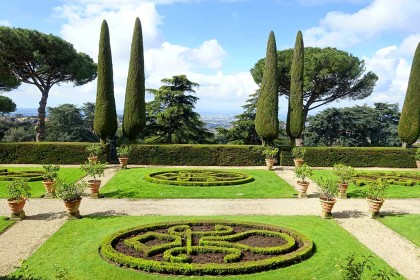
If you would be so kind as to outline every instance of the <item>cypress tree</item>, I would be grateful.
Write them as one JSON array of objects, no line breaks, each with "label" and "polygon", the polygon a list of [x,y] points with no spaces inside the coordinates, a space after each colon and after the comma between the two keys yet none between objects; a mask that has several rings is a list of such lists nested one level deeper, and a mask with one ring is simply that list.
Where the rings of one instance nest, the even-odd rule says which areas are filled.
[{"label": "cypress tree", "polygon": [[117,130],[117,119],[114,94],[113,72],[111,50],[109,32],[107,23],[104,19],[101,28],[100,39],[99,43],[98,64],[97,89],[96,104],[94,119],[94,132],[99,135],[101,144],[106,144],[107,137],[113,137]]},{"label": "cypress tree", "polygon": [[294,139],[300,138],[303,130],[303,92],[304,58],[304,47],[302,35],[301,31],[298,31],[296,38],[291,68],[291,80],[290,87],[289,108],[288,117],[290,137]]},{"label": "cypress tree", "polygon": [[258,99],[255,123],[255,128],[257,133],[263,141],[263,145],[276,139],[278,135],[279,122],[278,119],[278,89],[279,85],[277,77],[278,68],[277,65],[277,52],[274,32],[271,30],[267,45],[266,58],[260,90],[260,95]]},{"label": "cypress tree", "polygon": [[122,129],[123,135],[131,140],[135,140],[143,129],[144,129],[146,120],[145,97],[145,82],[144,65],[143,42],[142,29],[140,19],[136,18],[135,23],[131,47],[131,51],[127,81]]},{"label": "cypress tree", "polygon": [[420,43],[418,43],[413,59],[407,90],[404,103],[401,114],[398,127],[398,134],[403,141],[408,145],[413,144],[419,138],[420,132]]}]

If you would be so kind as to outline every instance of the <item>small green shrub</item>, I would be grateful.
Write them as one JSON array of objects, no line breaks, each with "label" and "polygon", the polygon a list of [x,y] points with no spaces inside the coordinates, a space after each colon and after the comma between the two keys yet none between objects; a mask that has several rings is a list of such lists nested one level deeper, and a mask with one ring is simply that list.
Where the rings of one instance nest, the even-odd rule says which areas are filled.
[{"label": "small green shrub", "polygon": [[44,165],[42,166],[45,172],[43,175],[43,179],[46,180],[52,181],[55,180],[58,176],[58,171],[60,170],[60,166],[59,165],[55,165],[47,164],[49,165]]},{"label": "small green shrub", "polygon": [[311,167],[305,163],[304,163],[300,166],[295,167],[295,175],[296,177],[301,179],[302,182],[305,182],[305,179],[310,176],[312,176],[313,172]]},{"label": "small green shrub", "polygon": [[318,186],[319,191],[321,192],[320,197],[322,199],[327,200],[329,201],[333,199],[337,193],[339,189],[338,182],[332,178],[330,177],[320,177],[320,178],[316,180],[316,182]]},{"label": "small green shrub", "polygon": [[275,147],[271,147],[269,146],[263,149],[262,154],[266,157],[264,158],[271,159],[275,159],[275,158],[277,155],[279,151],[279,149]]},{"label": "small green shrub", "polygon": [[294,147],[292,150],[293,158],[295,159],[299,159],[304,160],[306,152],[306,148],[300,147]]},{"label": "small green shrub", "polygon": [[335,164],[333,167],[333,173],[340,178],[340,182],[343,183],[347,183],[351,180],[355,173],[355,169],[350,166],[347,166],[343,164]]},{"label": "small green shrub", "polygon": [[91,144],[86,147],[86,151],[89,153],[89,157],[95,157],[99,156],[102,152],[102,148],[101,145],[97,144]]},{"label": "small green shrub", "polygon": [[8,185],[7,184],[8,194],[8,198],[13,201],[18,201],[22,199],[26,199],[30,197],[31,197],[30,187],[27,180],[24,178],[17,178],[17,179],[13,181]]},{"label": "small green shrub", "polygon": [[86,162],[86,163],[81,165],[80,169],[86,172],[86,173],[94,178],[94,180],[96,180],[96,176],[100,177],[104,175],[104,172],[106,168],[106,164],[102,163],[99,161],[98,161],[95,163]]},{"label": "small green shrub", "polygon": [[56,196],[61,199],[65,201],[73,201],[77,200],[81,198],[84,190],[87,186],[84,182],[71,183],[58,179],[55,184],[56,192]]},{"label": "small green shrub", "polygon": [[385,180],[381,179],[377,179],[377,180],[368,184],[367,185],[363,192],[366,197],[372,200],[374,200],[379,201],[384,199],[386,190],[389,185],[388,184]]},{"label": "small green shrub", "polygon": [[121,145],[121,146],[116,148],[116,150],[118,157],[128,157],[130,155],[132,148],[131,146],[127,145]]}]

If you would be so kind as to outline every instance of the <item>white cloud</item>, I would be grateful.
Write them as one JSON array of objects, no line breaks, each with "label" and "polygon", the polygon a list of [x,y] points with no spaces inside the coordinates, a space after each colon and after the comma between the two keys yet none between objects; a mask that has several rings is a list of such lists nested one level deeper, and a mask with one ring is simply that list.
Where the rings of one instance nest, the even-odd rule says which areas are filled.
[{"label": "white cloud", "polygon": [[419,0],[406,0],[402,1],[388,0],[374,0],[366,7],[354,13],[345,13],[337,11],[329,12],[320,22],[318,26],[310,28],[304,31],[305,44],[309,46],[317,46],[321,47],[332,46],[342,48],[348,47],[383,34],[390,32],[400,31],[407,32],[416,32],[417,28],[420,24],[420,4]]},{"label": "white cloud", "polygon": [[0,20],[0,26],[11,26],[11,24],[9,20]]}]

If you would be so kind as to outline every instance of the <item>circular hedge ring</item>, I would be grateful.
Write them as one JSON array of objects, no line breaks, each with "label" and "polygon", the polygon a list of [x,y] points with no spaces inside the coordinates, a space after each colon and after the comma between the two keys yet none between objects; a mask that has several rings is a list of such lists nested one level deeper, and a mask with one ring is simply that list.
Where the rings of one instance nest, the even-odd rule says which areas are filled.
[{"label": "circular hedge ring", "polygon": [[212,170],[172,170],[168,171],[163,171],[146,174],[144,178],[147,182],[166,184],[171,185],[194,186],[218,186],[237,185],[251,182],[255,179],[250,175],[237,172],[222,171]]},{"label": "circular hedge ring", "polygon": [[29,182],[34,181],[39,181],[43,180],[43,176],[46,172],[39,170],[35,170],[15,171],[11,171],[7,169],[0,169],[0,181],[11,181],[16,180],[16,179],[21,177],[26,178]]},{"label": "circular hedge ring", "polygon": [[313,242],[303,234],[291,229],[264,224],[232,221],[234,222],[211,220],[207,221],[182,221],[152,224],[122,230],[115,233],[103,240],[99,249],[101,256],[117,266],[137,269],[149,272],[183,275],[226,275],[254,273],[291,265],[302,261],[310,257],[313,253]]}]

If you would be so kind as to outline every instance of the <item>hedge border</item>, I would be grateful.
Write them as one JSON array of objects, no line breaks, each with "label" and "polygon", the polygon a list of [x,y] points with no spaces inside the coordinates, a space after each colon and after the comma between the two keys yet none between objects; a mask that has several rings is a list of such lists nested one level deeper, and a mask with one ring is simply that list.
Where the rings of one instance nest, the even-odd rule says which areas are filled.
[{"label": "hedge border", "polygon": [[[194,275],[225,275],[246,274],[264,271],[294,264],[309,258],[313,253],[314,244],[311,239],[301,233],[291,229],[266,224],[245,222],[236,221],[232,222],[217,220],[206,220],[202,221],[180,221],[151,224],[121,230],[105,238],[101,243],[99,250],[101,256],[115,264],[137,269],[143,270],[147,272],[154,272],[171,274]],[[197,264],[185,263],[188,257],[184,251],[191,250],[190,253],[198,250],[197,246],[191,246],[191,248],[184,248],[178,253],[178,259],[174,259],[172,263],[148,260],[125,255],[115,250],[113,247],[119,239],[131,236],[146,230],[154,230],[166,228],[173,226],[186,225],[191,226],[204,224],[209,223],[230,226],[258,227],[262,231],[267,230],[271,230],[289,235],[289,236],[303,245],[295,251],[290,252],[286,255],[282,255],[257,261],[232,263],[230,262],[234,257],[237,248],[227,248],[226,252],[233,255],[227,259],[227,264]],[[213,246],[208,246],[209,250],[213,250]]]},{"label": "hedge border", "polygon": [[0,181],[12,181],[22,177],[27,179],[29,181],[27,182],[39,181],[43,180],[43,176],[45,173],[45,171],[39,170],[35,170],[15,171],[10,171],[7,169],[0,169]]},{"label": "hedge border", "polygon": [[[155,172],[146,174],[144,177],[145,180],[152,183],[157,183],[169,185],[182,186],[222,186],[239,185],[248,183],[254,181],[254,178],[250,175],[238,172],[222,171],[217,170],[197,169],[184,169],[180,170],[172,170]],[[239,179],[226,181],[208,181],[210,182],[204,181],[179,181],[167,180],[155,177],[157,175],[173,172],[175,173],[184,172],[184,171],[193,173],[200,172],[213,172],[226,173],[238,175],[243,178]]]}]

